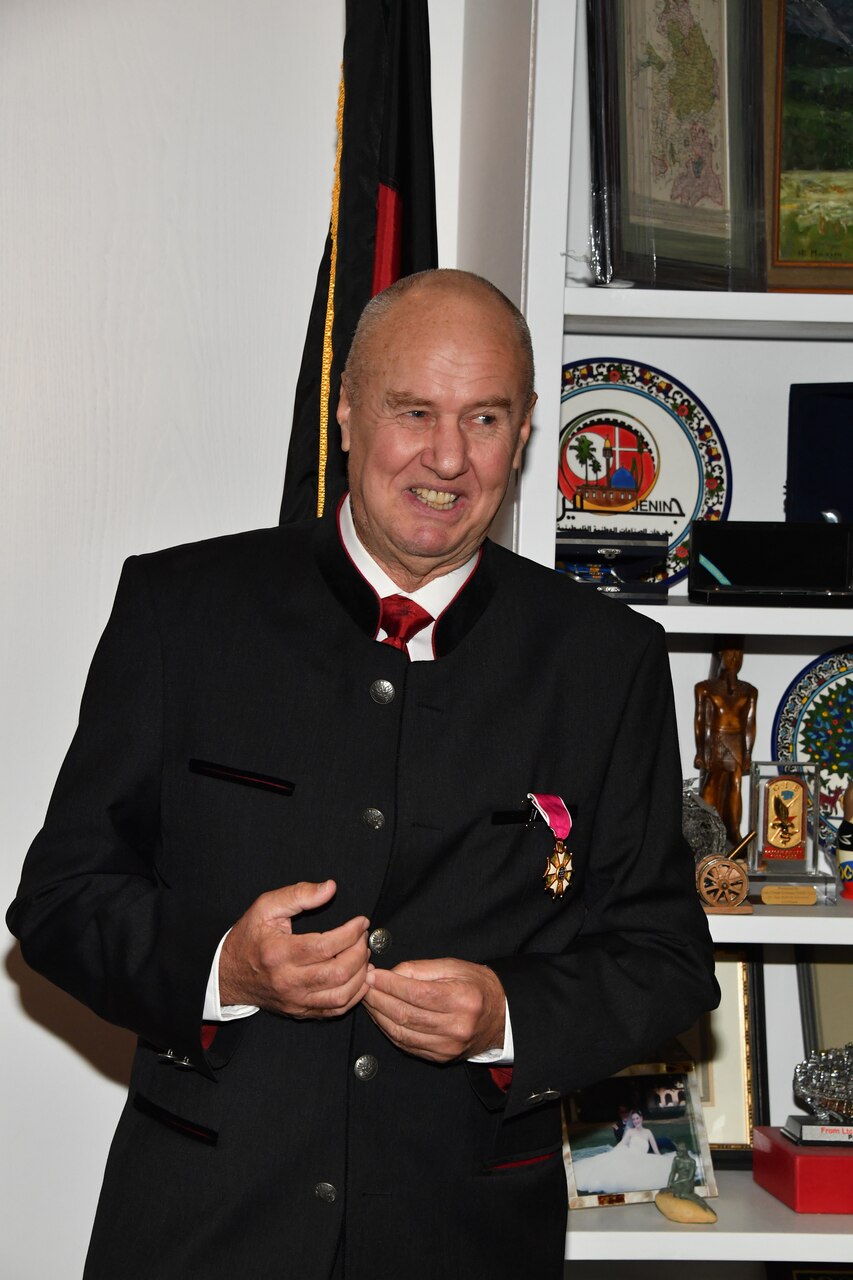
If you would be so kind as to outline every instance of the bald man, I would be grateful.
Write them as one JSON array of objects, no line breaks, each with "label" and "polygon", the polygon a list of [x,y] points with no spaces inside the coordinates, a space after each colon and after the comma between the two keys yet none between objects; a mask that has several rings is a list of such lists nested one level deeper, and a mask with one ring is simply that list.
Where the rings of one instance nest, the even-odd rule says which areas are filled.
[{"label": "bald man", "polygon": [[716,1003],[711,947],[680,829],[679,765],[664,642],[657,625],[493,544],[485,537],[530,435],[534,393],[530,337],[520,312],[484,279],[441,270],[406,278],[368,304],[350,352],[338,410],[350,490],[322,521],[220,539],[129,560],[90,674],[78,730],[8,918],[30,963],[105,1017],[140,1036],[127,1103],[111,1150],[87,1265],[87,1278],[291,1276],[304,1280],[442,1280],[562,1276],[566,1211],[559,1097],[639,1059]]}]

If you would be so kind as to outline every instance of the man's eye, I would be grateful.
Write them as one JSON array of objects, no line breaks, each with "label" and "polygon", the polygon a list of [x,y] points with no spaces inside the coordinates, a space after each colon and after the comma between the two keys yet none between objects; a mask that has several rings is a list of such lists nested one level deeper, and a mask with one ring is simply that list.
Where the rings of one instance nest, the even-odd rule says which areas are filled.
[{"label": "man's eye", "polygon": [[476,426],[488,427],[495,425],[498,419],[496,414],[488,412],[484,412],[475,416],[473,421]]}]

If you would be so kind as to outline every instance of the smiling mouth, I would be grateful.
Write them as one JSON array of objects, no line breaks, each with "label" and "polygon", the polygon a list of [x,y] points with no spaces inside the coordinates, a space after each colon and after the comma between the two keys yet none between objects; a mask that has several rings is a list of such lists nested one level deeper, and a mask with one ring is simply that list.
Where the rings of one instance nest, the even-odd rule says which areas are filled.
[{"label": "smiling mouth", "polygon": [[453,507],[457,500],[459,495],[445,491],[438,491],[434,489],[414,487],[409,490],[423,504],[434,510],[448,510]]}]

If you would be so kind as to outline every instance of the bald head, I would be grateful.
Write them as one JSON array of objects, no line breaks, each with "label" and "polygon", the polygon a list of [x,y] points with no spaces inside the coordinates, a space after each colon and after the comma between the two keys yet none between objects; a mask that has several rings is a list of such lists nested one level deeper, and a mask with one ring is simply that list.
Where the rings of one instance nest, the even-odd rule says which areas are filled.
[{"label": "bald head", "polygon": [[495,327],[510,332],[517,352],[524,394],[523,411],[527,412],[534,402],[534,364],[531,337],[526,320],[517,307],[491,282],[473,273],[452,269],[435,269],[404,277],[371,299],[362,313],[353,338],[345,368],[345,377],[350,400],[358,402],[362,385],[381,354],[383,337],[402,315],[441,299],[467,301],[482,308],[483,320],[493,315]]}]

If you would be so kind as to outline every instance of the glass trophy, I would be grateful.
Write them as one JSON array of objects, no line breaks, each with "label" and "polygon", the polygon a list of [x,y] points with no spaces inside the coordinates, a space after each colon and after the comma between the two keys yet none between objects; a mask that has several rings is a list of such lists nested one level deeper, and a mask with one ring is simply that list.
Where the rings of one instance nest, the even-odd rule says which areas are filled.
[{"label": "glass trophy", "polygon": [[755,834],[749,852],[749,873],[752,884],[760,890],[762,901],[773,904],[810,905],[816,903],[835,903],[837,895],[837,879],[834,873],[819,866],[819,772],[817,764],[811,762],[770,761],[753,763],[750,776],[750,823]]}]

